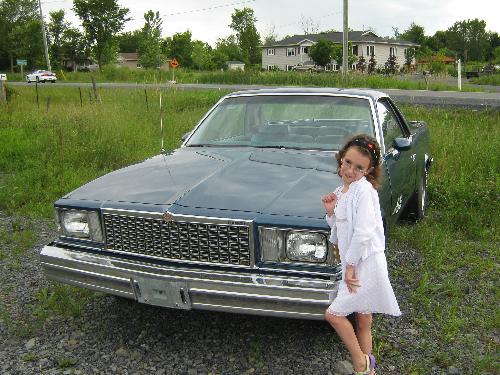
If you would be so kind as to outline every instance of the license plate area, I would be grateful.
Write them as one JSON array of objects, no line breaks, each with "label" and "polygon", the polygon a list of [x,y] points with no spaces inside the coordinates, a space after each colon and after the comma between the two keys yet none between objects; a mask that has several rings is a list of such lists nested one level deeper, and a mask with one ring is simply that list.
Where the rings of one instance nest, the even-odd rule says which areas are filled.
[{"label": "license plate area", "polygon": [[182,281],[176,281],[156,279],[147,279],[139,277],[129,279],[137,301],[142,303],[170,308],[180,309],[191,310],[191,302],[188,291],[187,283]]}]

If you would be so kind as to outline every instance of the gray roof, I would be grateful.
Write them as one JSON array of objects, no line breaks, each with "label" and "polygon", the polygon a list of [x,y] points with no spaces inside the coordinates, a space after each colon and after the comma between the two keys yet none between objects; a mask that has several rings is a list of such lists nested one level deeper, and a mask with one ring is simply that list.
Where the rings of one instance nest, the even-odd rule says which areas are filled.
[{"label": "gray roof", "polygon": [[299,87],[295,88],[278,88],[260,89],[244,90],[231,93],[226,96],[255,95],[281,95],[279,94],[298,95],[302,94],[309,95],[313,94],[322,95],[326,95],[330,94],[339,95],[354,95],[369,98],[376,100],[382,97],[387,97],[388,95],[380,91],[368,89],[356,89],[334,88],[302,88]]},{"label": "gray roof", "polygon": [[[343,32],[329,32],[327,33],[296,35],[291,36],[279,41],[274,42],[263,45],[262,47],[289,46],[295,46],[304,41],[310,41],[314,43],[318,41],[321,37],[336,43],[342,43]],[[348,31],[348,39],[350,42],[379,43],[403,45],[413,47],[419,47],[420,45],[412,42],[401,40],[392,39],[380,37],[370,31]]]}]

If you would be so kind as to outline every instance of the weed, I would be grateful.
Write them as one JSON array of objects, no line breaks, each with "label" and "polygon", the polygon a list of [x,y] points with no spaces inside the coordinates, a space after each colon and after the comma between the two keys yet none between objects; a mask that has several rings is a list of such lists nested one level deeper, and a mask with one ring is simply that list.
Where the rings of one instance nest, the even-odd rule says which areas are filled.
[{"label": "weed", "polygon": [[63,369],[74,366],[79,362],[76,359],[67,357],[59,357],[58,356],[57,361],[59,368]]}]

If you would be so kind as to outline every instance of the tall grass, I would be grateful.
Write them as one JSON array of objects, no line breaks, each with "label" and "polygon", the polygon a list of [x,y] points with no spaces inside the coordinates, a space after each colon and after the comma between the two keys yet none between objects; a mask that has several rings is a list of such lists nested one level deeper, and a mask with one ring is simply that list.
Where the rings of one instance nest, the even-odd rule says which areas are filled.
[{"label": "tall grass", "polygon": [[[257,70],[241,71],[198,71],[180,68],[175,71],[175,82],[189,84],[197,83],[202,84],[230,84],[288,86],[335,87],[353,87],[379,89],[388,89],[386,88],[443,91],[456,91],[456,86],[438,82],[432,78],[426,79],[410,79],[406,76],[385,76],[378,74],[371,75],[352,72],[344,79],[339,72],[329,72],[261,71]],[[88,72],[68,72],[58,71],[57,75],[60,82],[91,82],[93,77],[96,82],[129,82],[141,84],[146,83],[166,83],[174,78],[171,70],[167,72],[154,69],[132,69],[125,67],[118,68],[111,66],[105,66],[102,71]],[[464,85],[462,91],[481,91],[480,89]],[[9,80],[25,80],[19,75],[9,75]]]},{"label": "tall grass", "polygon": [[[159,153],[160,147],[160,124],[159,91],[153,90],[147,91],[148,104],[144,90],[98,90],[103,104],[97,104],[90,90],[82,90],[83,106],[77,88],[42,87],[39,91],[40,108],[37,107],[34,88],[15,88],[13,99],[0,107],[0,205],[1,209],[22,214],[50,216],[51,202],[84,183],[110,171]],[[174,90],[163,93],[165,149],[172,149],[179,146],[182,135],[195,125],[207,108],[214,104],[223,93],[218,91],[184,92]],[[47,111],[47,103],[50,96],[50,104]]]}]

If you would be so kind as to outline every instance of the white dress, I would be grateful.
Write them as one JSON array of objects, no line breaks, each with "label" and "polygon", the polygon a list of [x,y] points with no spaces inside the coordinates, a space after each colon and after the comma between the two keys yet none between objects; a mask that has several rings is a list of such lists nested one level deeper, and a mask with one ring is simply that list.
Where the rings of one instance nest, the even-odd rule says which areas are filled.
[{"label": "white dress", "polygon": [[[402,315],[389,280],[385,252],[385,240],[378,196],[376,191],[368,181],[364,178],[351,183],[347,192],[341,193],[342,187],[336,188],[335,193],[338,198],[333,217],[326,217],[327,221],[331,228],[330,242],[337,243],[339,249],[342,268],[342,276],[337,295],[327,310],[333,315],[346,316],[354,312],[367,314],[372,313],[382,313],[395,316]],[[344,280],[347,263],[355,266],[356,277],[361,285],[354,293],[350,293]]]}]

